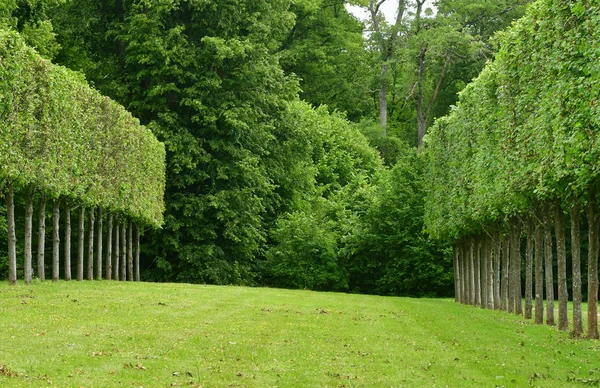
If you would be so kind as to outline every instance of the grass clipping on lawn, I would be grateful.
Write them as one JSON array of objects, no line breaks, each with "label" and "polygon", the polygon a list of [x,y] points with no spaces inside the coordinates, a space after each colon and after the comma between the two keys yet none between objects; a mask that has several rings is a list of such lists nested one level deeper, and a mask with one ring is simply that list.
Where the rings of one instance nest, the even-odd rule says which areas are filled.
[{"label": "grass clipping on lawn", "polygon": [[434,387],[527,386],[562,387],[566,385],[595,385],[600,383],[599,341],[573,339],[551,327],[536,325],[519,317],[457,304],[447,299],[416,299],[253,288],[95,281],[91,282],[38,283],[30,287],[0,285],[0,386],[155,387],[189,386],[196,387],[362,387]]}]

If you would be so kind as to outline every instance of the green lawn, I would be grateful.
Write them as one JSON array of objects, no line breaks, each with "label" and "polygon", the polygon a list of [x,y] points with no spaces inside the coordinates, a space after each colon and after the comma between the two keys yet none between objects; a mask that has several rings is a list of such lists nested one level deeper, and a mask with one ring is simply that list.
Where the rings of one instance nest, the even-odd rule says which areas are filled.
[{"label": "green lawn", "polygon": [[117,387],[169,387],[173,386],[214,387],[353,387],[366,386],[389,387],[524,387],[531,386],[555,387],[591,385],[600,383],[600,342],[573,339],[553,328],[537,326],[509,314],[455,304],[453,300],[415,299],[249,288],[94,281],[49,283],[12,287],[0,284],[0,386]]}]

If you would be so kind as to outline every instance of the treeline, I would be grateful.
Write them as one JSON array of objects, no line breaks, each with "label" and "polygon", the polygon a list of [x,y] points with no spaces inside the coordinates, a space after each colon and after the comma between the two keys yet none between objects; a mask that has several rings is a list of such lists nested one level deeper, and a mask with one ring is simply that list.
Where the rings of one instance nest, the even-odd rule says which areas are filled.
[{"label": "treeline", "polygon": [[[521,14],[526,0],[471,1],[447,0],[438,2],[438,12],[429,12],[423,2],[400,1],[396,21],[385,21],[380,11],[373,9],[366,25],[347,12],[348,1],[233,0],[215,1],[126,0],[111,2],[84,0],[6,1],[0,8],[0,22],[19,32],[40,54],[82,74],[102,93],[121,103],[166,145],[165,217],[163,229],[145,233],[141,242],[142,277],[147,280],[260,285],[400,295],[452,295],[452,255],[446,244],[433,241],[423,230],[425,181],[422,160],[417,154],[417,126],[422,132],[438,116],[446,113],[458,90],[480,70],[491,52],[489,37]],[[383,109],[387,113],[385,124],[379,121]]]},{"label": "treeline", "polygon": [[[461,93],[459,103],[447,117],[438,120],[427,140],[428,178],[431,183],[428,193],[425,218],[428,229],[436,236],[453,242],[455,249],[455,277],[456,294],[459,301],[522,314],[522,277],[524,273],[525,317],[531,318],[534,297],[536,323],[542,323],[545,291],[547,324],[554,325],[554,292],[558,291],[558,325],[560,330],[569,330],[567,307],[570,278],[573,304],[573,332],[577,335],[583,334],[582,303],[582,257],[587,260],[587,271],[588,337],[598,338],[597,313],[598,275],[598,145],[598,108],[600,61],[598,49],[600,8],[594,1],[539,0],[531,6],[526,16],[499,37],[500,51],[479,77]],[[587,237],[581,235],[582,226],[588,232]],[[568,259],[572,266],[570,274],[567,267]]]},{"label": "treeline", "polygon": [[[108,213],[108,230],[121,230],[122,243],[128,226],[129,234],[129,264],[131,277],[133,277],[132,224],[160,227],[163,221],[165,174],[165,147],[121,106],[89,87],[81,75],[52,64],[26,45],[18,33],[0,30],[0,122],[3,129],[0,133],[0,182],[6,201],[9,281],[15,284],[17,277],[16,253],[17,247],[15,216],[15,201],[24,203],[23,266],[24,278],[27,283],[32,282],[32,229],[34,205],[38,207],[38,237],[37,277],[44,280],[46,261],[45,257],[47,202],[52,205],[52,279],[59,280],[59,227],[61,207],[65,218],[65,230],[63,275],[66,280],[71,278],[70,210],[79,209],[77,279],[82,280],[84,272],[84,241],[85,215],[89,215],[87,275],[89,279],[102,277],[102,218]],[[96,263],[94,267],[94,240],[97,244]],[[111,261],[109,252],[106,263],[108,273]],[[112,250],[110,233],[108,251]],[[125,255],[121,266],[126,267]],[[118,269],[119,259],[115,257]]]}]

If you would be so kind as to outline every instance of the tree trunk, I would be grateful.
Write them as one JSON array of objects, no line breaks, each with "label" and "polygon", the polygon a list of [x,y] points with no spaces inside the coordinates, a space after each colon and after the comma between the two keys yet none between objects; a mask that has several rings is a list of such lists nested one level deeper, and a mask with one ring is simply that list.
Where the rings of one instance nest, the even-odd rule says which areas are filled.
[{"label": "tree trunk", "polygon": [[41,281],[45,281],[45,253],[46,219],[46,200],[45,196],[41,195],[38,205],[38,244],[37,267],[37,276]]},{"label": "tree trunk", "polygon": [[516,220],[513,229],[513,233],[511,245],[511,256],[510,260],[512,272],[513,296],[514,313],[518,315],[523,315],[521,280],[521,268],[522,264],[521,249],[521,227]]},{"label": "tree trunk", "polygon": [[138,283],[140,280],[140,232],[139,225],[136,225],[135,230],[135,279]]},{"label": "tree trunk", "polygon": [[479,248],[481,272],[480,276],[481,282],[481,308],[483,309],[487,307],[487,288],[488,282],[487,253],[485,236],[481,235],[483,236],[479,240]]},{"label": "tree trunk", "polygon": [[29,185],[25,191],[25,222],[24,245],[24,280],[26,284],[31,284],[32,280],[32,246],[33,212],[33,199],[34,191],[33,186]]},{"label": "tree trunk", "polygon": [[133,231],[131,219],[128,224],[128,236],[127,241],[128,245],[127,254],[128,269],[127,280],[132,281],[134,280],[133,277]]},{"label": "tree trunk", "polygon": [[475,264],[474,269],[474,275],[475,293],[474,306],[481,306],[481,249],[481,245],[479,239],[474,242],[474,250],[475,248],[474,257]]},{"label": "tree trunk", "polygon": [[105,262],[105,276],[106,280],[112,280],[112,252],[113,246],[112,248],[113,236],[113,225],[114,223],[113,218],[113,214],[109,213],[107,221],[108,226],[107,235],[107,243],[106,252],[107,256]]},{"label": "tree trunk", "polygon": [[536,299],[535,324],[543,324],[543,318],[544,308],[543,301],[544,291],[543,278],[544,274],[543,265],[543,243],[542,226],[536,223],[535,228],[535,287]]},{"label": "tree trunk", "polygon": [[95,208],[90,208],[89,216],[88,245],[88,249],[87,272],[87,280],[94,280],[94,248],[95,226]]},{"label": "tree trunk", "polygon": [[6,199],[8,231],[8,236],[9,282],[10,285],[15,285],[17,281],[16,250],[16,245],[17,241],[16,239],[15,218],[14,195],[14,186],[12,183],[8,183],[7,188]]},{"label": "tree trunk", "polygon": [[59,254],[60,244],[60,199],[55,199],[53,206],[53,241],[52,278],[55,283],[59,280],[59,268],[60,252]]},{"label": "tree trunk", "polygon": [[464,241],[462,241],[459,246],[459,263],[460,285],[461,289],[460,290],[460,301],[463,305],[467,303],[466,298],[467,289],[466,288],[466,251]]},{"label": "tree trunk", "polygon": [[103,247],[103,215],[102,208],[99,206],[98,211],[97,227],[96,236],[96,267],[95,271],[96,275],[96,279],[102,279],[102,269]]},{"label": "tree trunk", "polygon": [[504,239],[502,259],[502,289],[501,302],[502,310],[509,311],[509,258],[509,242],[510,240],[508,236]]},{"label": "tree trunk", "polygon": [[580,257],[581,253],[580,212],[579,205],[575,205],[570,208],[571,236],[572,266],[572,278],[573,300],[573,321],[574,327],[573,331],[575,336],[579,336],[583,333],[582,312],[582,300],[581,277],[581,261]]},{"label": "tree trunk", "polygon": [[554,205],[554,215],[555,233],[557,249],[557,264],[558,286],[559,312],[559,320],[558,329],[564,331],[568,331],[569,327],[568,318],[568,300],[566,258],[565,232],[563,214],[559,204]]},{"label": "tree trunk", "polygon": [[495,268],[494,277],[494,309],[498,310],[502,309],[501,291],[501,281],[500,283],[501,275],[501,269],[502,245],[502,241],[500,231],[495,232],[494,243],[495,243],[494,252],[494,270]]},{"label": "tree trunk", "polygon": [[417,114],[418,144],[418,152],[420,153],[422,149],[423,145],[423,139],[426,132],[427,120],[424,113],[423,89],[423,85],[425,81],[425,65],[427,49],[426,47],[422,47],[419,54],[418,78],[417,95]]},{"label": "tree trunk", "polygon": [[69,281],[72,279],[71,273],[71,209],[69,201],[65,199],[65,232],[64,255],[64,280]]},{"label": "tree trunk", "polygon": [[546,290],[547,320],[546,318],[547,325],[555,326],[554,311],[554,303],[553,280],[553,260],[551,227],[549,219],[549,213],[547,210],[544,215],[544,239],[546,286]]},{"label": "tree trunk", "polygon": [[516,254],[515,249],[515,233],[514,226],[511,226],[508,234],[509,244],[507,248],[508,256],[508,264],[507,270],[508,282],[508,290],[507,313],[514,313],[515,309],[516,289],[515,272],[519,258]]},{"label": "tree trunk", "polygon": [[532,311],[533,305],[532,301],[533,291],[533,230],[532,225],[530,221],[528,221],[526,229],[526,258],[525,291],[525,319],[532,319]]},{"label": "tree trunk", "polygon": [[455,298],[455,303],[460,301],[460,297],[460,286],[459,261],[459,251],[456,245],[453,248],[453,260],[454,278]]},{"label": "tree trunk", "polygon": [[121,269],[120,280],[125,281],[127,280],[126,276],[127,266],[128,265],[127,260],[127,241],[126,236],[127,222],[128,221],[124,220],[121,226]]},{"label": "tree trunk", "polygon": [[380,123],[382,127],[384,138],[387,134],[387,75],[388,65],[386,61],[381,64],[381,77],[380,82],[379,101],[380,119]]},{"label": "tree trunk", "polygon": [[488,264],[487,265],[488,270],[487,275],[487,309],[494,309],[494,272],[492,250],[493,240],[489,235],[486,239],[486,255]]},{"label": "tree trunk", "polygon": [[119,279],[119,262],[120,258],[119,251],[120,224],[118,220],[118,219],[115,218],[115,224],[114,247],[114,256],[113,275],[113,279],[116,281],[120,280]]},{"label": "tree trunk", "polygon": [[82,281],[84,274],[84,260],[85,228],[85,209],[81,204],[79,209],[78,228],[78,244],[77,267],[77,281]]},{"label": "tree trunk", "polygon": [[587,208],[589,230],[588,259],[588,338],[595,339],[599,339],[597,309],[598,296],[598,275],[597,271],[598,265],[598,236],[599,220],[600,218],[596,210],[594,201],[591,200]]},{"label": "tree trunk", "polygon": [[469,241],[469,287],[470,289],[469,304],[475,305],[475,275],[474,242],[472,238]]}]

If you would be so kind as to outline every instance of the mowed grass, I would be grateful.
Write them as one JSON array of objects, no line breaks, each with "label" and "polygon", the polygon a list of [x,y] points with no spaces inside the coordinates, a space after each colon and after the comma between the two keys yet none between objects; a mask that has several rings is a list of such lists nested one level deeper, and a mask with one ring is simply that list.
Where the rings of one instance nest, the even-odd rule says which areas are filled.
[{"label": "mowed grass", "polygon": [[538,326],[519,317],[457,304],[448,299],[415,299],[253,288],[95,281],[91,282],[38,283],[31,286],[0,285],[0,386],[115,387],[170,387],[174,386],[213,387],[472,387],[583,386],[600,383],[600,342],[575,339],[550,327]]}]

